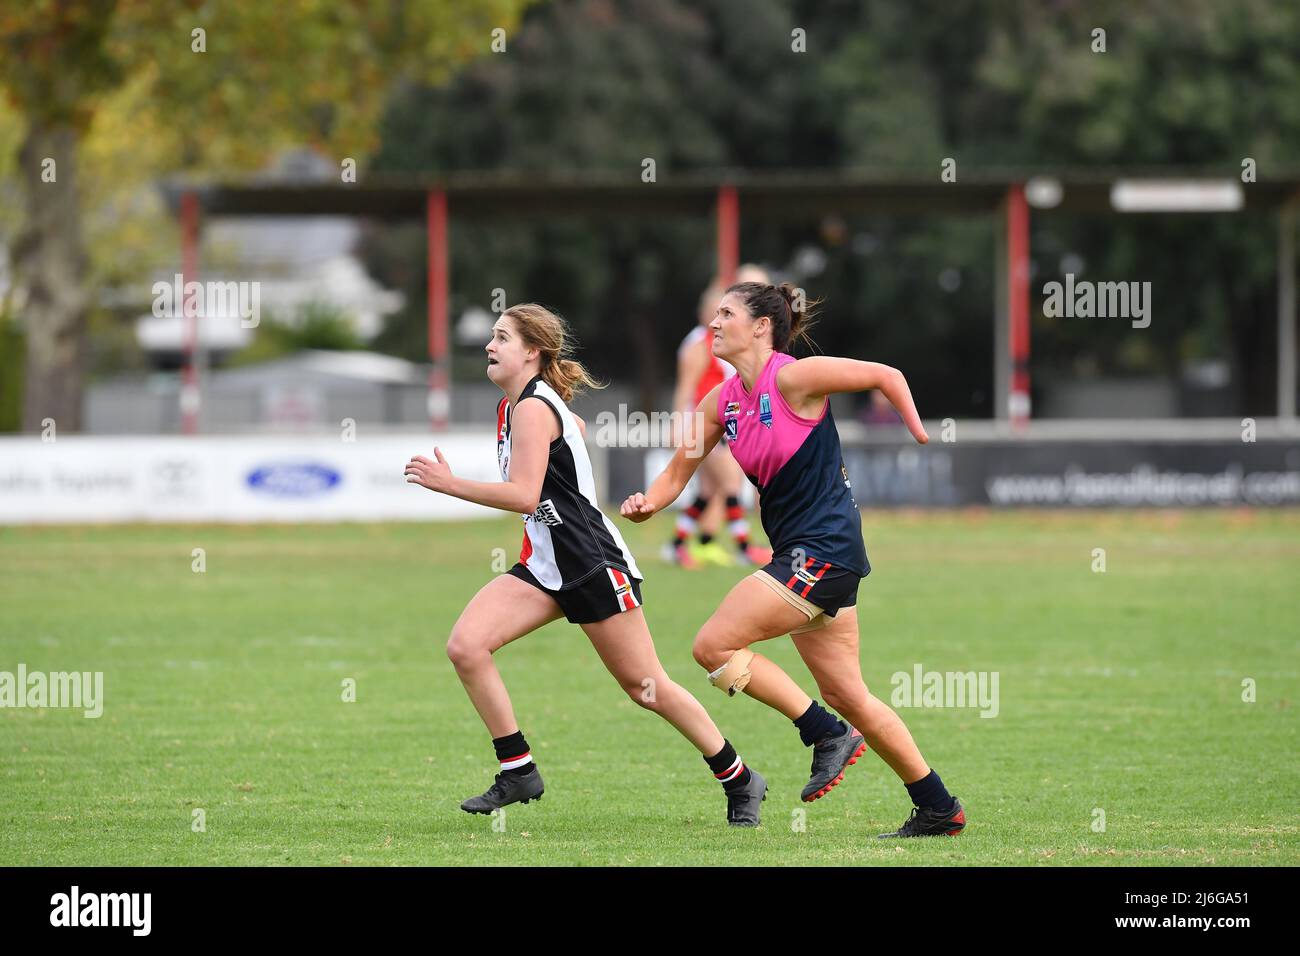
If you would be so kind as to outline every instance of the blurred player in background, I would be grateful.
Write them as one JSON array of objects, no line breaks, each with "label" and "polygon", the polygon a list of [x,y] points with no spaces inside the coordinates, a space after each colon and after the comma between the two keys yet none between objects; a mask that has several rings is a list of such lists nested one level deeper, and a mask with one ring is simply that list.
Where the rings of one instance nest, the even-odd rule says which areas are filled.
[{"label": "blurred player in background", "polygon": [[[746,477],[728,449],[719,444],[699,464],[696,499],[678,513],[673,539],[664,547],[663,558],[684,568],[695,569],[704,563],[726,566],[733,564],[733,557],[715,539],[723,516],[734,544],[735,560],[742,564],[761,566],[771,560],[771,549],[751,544],[748,523],[739,497]],[[718,302],[725,290],[720,281],[716,280],[702,293],[697,310],[697,323],[680,344],[677,355],[677,374],[673,405],[677,420],[689,421],[702,399],[715,387],[735,374],[734,367],[713,355],[708,324],[714,317]],[[766,284],[770,281],[767,272],[757,265],[744,264],[737,271],[737,282],[756,282]],[[699,544],[692,552],[690,536],[698,532]],[[682,445],[682,436],[678,434],[673,437],[676,445]]]}]

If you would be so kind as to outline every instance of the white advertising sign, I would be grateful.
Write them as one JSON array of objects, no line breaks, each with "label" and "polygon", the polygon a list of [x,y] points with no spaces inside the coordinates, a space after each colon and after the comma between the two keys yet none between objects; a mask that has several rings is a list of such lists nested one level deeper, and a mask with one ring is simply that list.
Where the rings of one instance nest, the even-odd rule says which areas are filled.
[{"label": "white advertising sign", "polygon": [[456,475],[476,480],[499,481],[494,433],[485,428],[481,435],[389,435],[346,442],[336,437],[63,437],[45,443],[36,435],[0,439],[0,525],[75,522],[226,522],[455,519],[485,517],[502,513],[406,483],[403,468],[414,453],[431,458],[436,443]]}]

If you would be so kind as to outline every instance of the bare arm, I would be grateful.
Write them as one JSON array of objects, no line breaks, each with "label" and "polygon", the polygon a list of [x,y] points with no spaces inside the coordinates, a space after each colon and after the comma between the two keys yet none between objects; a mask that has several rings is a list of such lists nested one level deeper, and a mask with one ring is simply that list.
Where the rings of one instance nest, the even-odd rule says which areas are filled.
[{"label": "bare arm", "polygon": [[690,441],[679,444],[670,462],[654,481],[647,492],[630,495],[621,505],[620,514],[635,522],[640,522],[673,503],[681,493],[703,460],[713,450],[724,431],[717,417],[717,401],[721,384],[710,391],[695,410],[694,420],[702,423],[702,431]]},{"label": "bare arm", "polygon": [[783,397],[796,410],[811,404],[819,407],[823,398],[829,394],[879,389],[899,413],[904,423],[918,443],[927,444],[928,437],[913,401],[906,379],[899,370],[879,363],[829,356],[812,356],[783,366],[777,373],[777,383]]},{"label": "bare arm", "polygon": [[438,448],[434,449],[436,462],[421,456],[412,457],[406,468],[407,481],[464,500],[518,514],[533,514],[537,509],[548,460],[549,446],[559,435],[558,424],[549,408],[540,400],[520,402],[512,411],[510,481],[482,482],[454,476]]}]

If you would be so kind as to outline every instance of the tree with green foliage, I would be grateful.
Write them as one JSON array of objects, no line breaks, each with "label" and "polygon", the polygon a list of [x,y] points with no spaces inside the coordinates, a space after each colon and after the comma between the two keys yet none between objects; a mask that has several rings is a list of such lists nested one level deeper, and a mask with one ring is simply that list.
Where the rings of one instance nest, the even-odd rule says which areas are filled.
[{"label": "tree with green foliage", "polygon": [[[333,0],[284,0],[275,4],[139,0],[29,0],[0,8],[0,90],[7,94],[9,115],[22,125],[14,173],[22,200],[22,220],[10,248],[26,342],[24,428],[34,430],[45,416],[55,418],[63,430],[79,425],[88,308],[92,293],[88,264],[84,178],[114,174],[137,182],[166,173],[254,170],[284,147],[305,143],[339,159],[364,160],[376,146],[376,122],[391,86],[404,80],[438,84],[462,63],[489,52],[494,38],[514,28],[525,0]],[[123,161],[120,150],[96,148],[130,136],[132,147]],[[104,161],[126,163],[114,169],[91,168]]]}]

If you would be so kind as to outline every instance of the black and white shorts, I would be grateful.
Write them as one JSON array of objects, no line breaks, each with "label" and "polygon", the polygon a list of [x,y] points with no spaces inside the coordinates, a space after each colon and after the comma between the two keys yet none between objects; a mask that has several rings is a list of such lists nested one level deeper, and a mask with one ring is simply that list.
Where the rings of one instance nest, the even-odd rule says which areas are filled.
[{"label": "black and white shorts", "polygon": [[624,570],[610,565],[593,574],[576,586],[560,590],[549,589],[543,586],[522,562],[514,565],[508,572],[551,596],[558,604],[569,622],[577,624],[600,622],[614,615],[642,606],[640,579],[632,577]]}]

